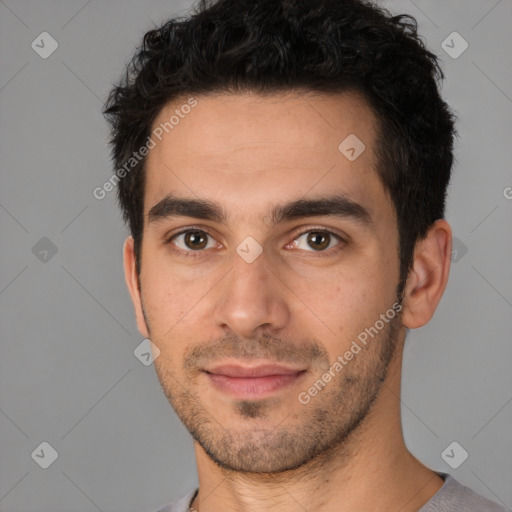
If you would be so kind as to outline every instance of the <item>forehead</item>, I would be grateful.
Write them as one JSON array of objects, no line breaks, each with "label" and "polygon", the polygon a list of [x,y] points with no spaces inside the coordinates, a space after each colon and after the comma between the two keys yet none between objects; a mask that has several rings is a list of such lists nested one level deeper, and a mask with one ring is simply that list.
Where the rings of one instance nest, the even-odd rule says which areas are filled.
[{"label": "forehead", "polygon": [[191,103],[187,97],[175,100],[162,109],[152,126],[152,134],[160,127],[160,139],[153,137],[156,145],[148,154],[146,162],[146,186],[144,208],[146,216],[153,205],[169,194],[184,197],[209,199],[235,209],[239,217],[262,211],[264,204],[279,204],[285,200],[336,192],[346,196],[373,209],[376,203],[387,199],[375,169],[376,117],[361,95],[352,92],[333,94],[287,92],[264,95],[250,93],[206,95],[194,96],[195,106],[183,108]]}]

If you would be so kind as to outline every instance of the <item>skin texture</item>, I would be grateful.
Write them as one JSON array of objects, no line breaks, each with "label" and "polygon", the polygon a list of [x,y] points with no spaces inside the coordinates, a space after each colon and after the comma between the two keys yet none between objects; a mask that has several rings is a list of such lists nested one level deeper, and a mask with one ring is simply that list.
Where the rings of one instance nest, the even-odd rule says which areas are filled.
[{"label": "skin texture", "polygon": [[[400,419],[400,377],[405,328],[418,328],[430,320],[444,291],[450,268],[451,230],[446,220],[436,220],[425,238],[417,243],[413,268],[407,282],[402,310],[364,346],[306,405],[298,400],[350,347],[359,334],[376,323],[395,303],[399,274],[398,237],[395,209],[375,170],[375,117],[363,98],[354,93],[330,94],[291,93],[262,96],[247,93],[198,96],[196,106],[147,156],[141,272],[137,277],[131,236],[124,243],[125,278],[133,300],[138,327],[161,351],[154,364],[166,397],[194,438],[200,490],[193,507],[200,511],[294,511],[298,510],[345,511],[416,511],[442,486],[442,479],[412,456],[404,444]],[[240,400],[214,387],[204,369],[218,363],[231,362],[254,366],[277,361],[305,372],[294,382],[264,398]],[[357,220],[327,216],[302,217],[270,225],[270,207],[300,199],[315,199],[338,193],[362,205],[370,213],[371,225]],[[221,204],[228,217],[227,224],[188,217],[168,217],[149,222],[148,211],[168,194],[190,199],[207,199]],[[349,134],[355,134],[367,147],[358,158],[351,162],[337,148]],[[253,262],[246,261],[235,249],[250,235],[263,250]],[[185,228],[202,230],[204,245],[184,235],[171,238]],[[153,126],[167,120],[181,101],[174,101],[163,109]]]}]

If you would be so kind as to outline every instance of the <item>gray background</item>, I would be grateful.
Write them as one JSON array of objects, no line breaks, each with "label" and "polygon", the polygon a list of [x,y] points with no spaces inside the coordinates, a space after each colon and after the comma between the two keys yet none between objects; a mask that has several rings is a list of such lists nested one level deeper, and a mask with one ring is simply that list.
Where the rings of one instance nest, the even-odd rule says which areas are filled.
[{"label": "gray background", "polygon": [[[122,244],[126,233],[112,192],[101,202],[91,195],[112,173],[107,145],[107,126],[101,114],[103,100],[146,30],[175,14],[185,15],[191,1],[91,1],[0,0],[0,156],[1,160],[0,221],[1,244],[0,291],[1,342],[0,367],[0,510],[7,512],[149,511],[176,499],[197,484],[191,440],[165,399],[152,366],[145,366],[133,354],[140,341],[122,271]],[[510,60],[512,7],[511,0],[447,1],[384,1],[392,11],[414,14],[430,48],[442,58],[447,79],[443,86],[443,94],[459,115],[456,165],[449,193],[447,217],[458,240],[449,285],[433,320],[425,327],[410,333],[405,349],[402,406],[405,440],[415,456],[434,469],[451,473],[464,484],[510,508],[512,504],[512,342],[511,200],[506,197],[506,187],[512,187],[511,156],[512,73]],[[457,470],[448,466],[440,453],[455,440],[470,454]],[[30,46],[43,30],[49,32],[60,46],[44,60]],[[455,30],[470,44],[459,58],[449,57],[440,44]],[[30,455],[45,440],[59,453],[51,467],[43,470]],[[53,255],[47,239],[51,241],[57,251]],[[449,44],[460,49],[460,40]]]}]

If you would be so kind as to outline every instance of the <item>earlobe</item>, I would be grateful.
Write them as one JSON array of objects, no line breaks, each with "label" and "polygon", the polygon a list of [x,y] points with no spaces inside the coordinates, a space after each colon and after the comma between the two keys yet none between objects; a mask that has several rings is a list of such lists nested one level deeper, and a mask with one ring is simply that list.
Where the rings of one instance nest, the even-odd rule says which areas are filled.
[{"label": "earlobe", "polygon": [[448,279],[451,261],[452,239],[451,229],[446,220],[440,219],[433,223],[425,237],[417,242],[414,255],[413,265],[408,277],[404,293],[403,324],[409,328],[417,328],[426,324],[432,317],[443,295]]},{"label": "earlobe", "polygon": [[150,337],[148,328],[143,314],[141,292],[139,286],[139,277],[137,273],[135,262],[134,243],[134,239],[130,236],[125,239],[123,250],[123,256],[125,279],[134,307],[137,325],[139,332],[146,338]]}]

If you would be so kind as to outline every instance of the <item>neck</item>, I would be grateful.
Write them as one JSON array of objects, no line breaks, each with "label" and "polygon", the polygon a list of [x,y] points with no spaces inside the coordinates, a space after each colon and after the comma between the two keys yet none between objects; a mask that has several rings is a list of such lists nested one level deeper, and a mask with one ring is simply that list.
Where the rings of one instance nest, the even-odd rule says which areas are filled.
[{"label": "neck", "polygon": [[441,478],[415,458],[406,448],[402,434],[400,412],[400,390],[401,358],[391,363],[380,393],[365,419],[342,443],[295,470],[269,474],[242,473],[222,469],[213,462],[199,444],[195,442],[200,491],[193,504],[193,509],[199,512],[262,512],[270,510],[274,512],[295,512],[300,509],[327,512],[344,512],[364,510],[379,512],[416,512],[436,493],[443,483]]}]

